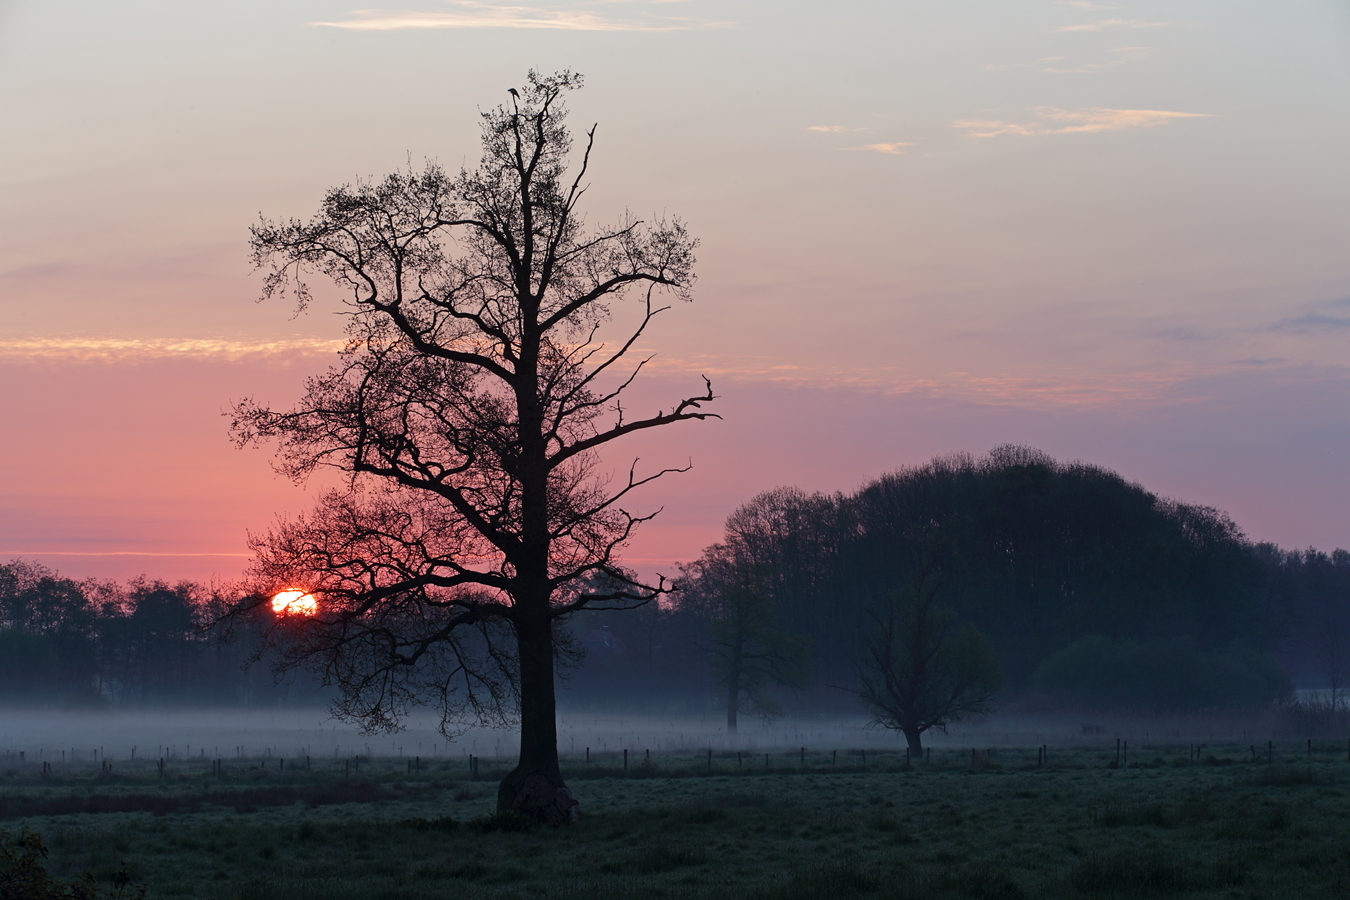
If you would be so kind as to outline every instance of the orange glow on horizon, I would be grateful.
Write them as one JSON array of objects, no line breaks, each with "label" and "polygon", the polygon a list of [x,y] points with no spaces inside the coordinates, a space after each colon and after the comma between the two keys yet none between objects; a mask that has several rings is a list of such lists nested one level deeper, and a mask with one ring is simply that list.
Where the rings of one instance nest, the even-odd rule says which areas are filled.
[{"label": "orange glow on horizon", "polygon": [[317,613],[317,600],[312,594],[300,589],[287,589],[276,594],[272,600],[272,610],[279,615],[293,614],[297,615],[312,616]]}]

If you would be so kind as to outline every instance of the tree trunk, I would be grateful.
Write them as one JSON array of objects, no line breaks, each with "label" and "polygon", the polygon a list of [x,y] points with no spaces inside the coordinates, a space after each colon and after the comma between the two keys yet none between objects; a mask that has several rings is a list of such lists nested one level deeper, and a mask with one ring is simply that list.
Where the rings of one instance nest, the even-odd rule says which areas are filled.
[{"label": "tree trunk", "polygon": [[728,688],[727,711],[727,729],[729,734],[734,734],[737,730],[737,716],[739,696],[739,678],[733,675],[730,680]]},{"label": "tree trunk", "polygon": [[539,823],[557,826],[573,823],[579,820],[579,804],[562,779],[558,763],[553,653],[551,625],[546,606],[542,615],[521,616],[515,623],[519,652],[520,678],[520,754],[518,764],[499,784],[498,812],[517,812]]},{"label": "tree trunk", "polygon": [[912,758],[917,759],[922,759],[921,733],[917,728],[908,727],[903,729],[903,733],[906,737]]}]

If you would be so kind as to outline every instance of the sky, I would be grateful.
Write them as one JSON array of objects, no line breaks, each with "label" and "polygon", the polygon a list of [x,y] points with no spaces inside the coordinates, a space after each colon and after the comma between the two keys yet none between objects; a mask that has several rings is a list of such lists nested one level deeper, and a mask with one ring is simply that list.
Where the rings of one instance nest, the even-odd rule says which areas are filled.
[{"label": "sky", "polygon": [[341,0],[189,4],[159,0],[0,0],[0,555],[39,561],[74,577],[233,579],[249,561],[245,535],[309,507],[317,492],[274,474],[267,450],[233,448],[224,412],[245,396],[287,406],[329,361],[344,332],[337,309],[321,303],[301,317],[283,301],[257,302],[262,280],[248,265],[248,228],[259,218],[308,217],[327,188],[434,160],[453,170],[478,160],[478,111],[499,104],[530,69],[582,71],[587,87],[569,98],[574,128],[598,123],[587,219],[677,214],[701,241],[695,299],[662,315],[643,348],[657,354],[640,396],[655,408],[713,379],[721,421],[683,424],[615,448],[605,463],[694,466],[643,493],[636,511],[663,510],[627,550],[640,572],[664,572],[718,538],[725,515],[760,491],[788,483],[809,491],[850,491],[880,474],[942,454],[1019,443],[1113,469],[1165,496],[1227,510],[1251,539],[1292,547],[1350,547],[1350,50],[1350,6],[1339,0],[1165,2],[761,2],[757,0],[605,0],[527,5],[438,0],[367,9]]}]

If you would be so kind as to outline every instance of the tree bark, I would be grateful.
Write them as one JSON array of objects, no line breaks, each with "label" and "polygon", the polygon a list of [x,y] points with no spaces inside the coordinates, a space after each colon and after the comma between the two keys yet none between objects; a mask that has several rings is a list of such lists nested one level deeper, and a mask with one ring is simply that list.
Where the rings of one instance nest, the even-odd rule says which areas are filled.
[{"label": "tree bark", "polygon": [[520,675],[520,752],[518,764],[499,784],[498,812],[516,812],[542,824],[558,826],[579,821],[579,804],[565,784],[560,773],[557,749],[553,649],[550,619],[546,608],[542,614],[520,616],[514,623],[519,647]]},{"label": "tree bark", "polygon": [[918,759],[922,759],[921,732],[916,728],[910,728],[903,729],[912,757]]},{"label": "tree bark", "polygon": [[[517,639],[520,681],[521,741],[518,765],[499,785],[498,812],[517,812],[541,824],[559,826],[579,821],[579,804],[561,777],[557,754],[555,681],[551,602],[552,586],[548,578],[550,556],[547,445],[543,435],[543,413],[538,400],[538,355],[542,338],[537,326],[528,323],[521,337],[521,354],[517,364],[515,390],[521,440],[521,546],[517,564],[512,621]],[[537,322],[538,304],[529,291],[529,271],[517,272],[520,283],[518,300],[527,323]],[[530,259],[531,203],[522,186],[522,207],[526,238],[526,259]]]}]

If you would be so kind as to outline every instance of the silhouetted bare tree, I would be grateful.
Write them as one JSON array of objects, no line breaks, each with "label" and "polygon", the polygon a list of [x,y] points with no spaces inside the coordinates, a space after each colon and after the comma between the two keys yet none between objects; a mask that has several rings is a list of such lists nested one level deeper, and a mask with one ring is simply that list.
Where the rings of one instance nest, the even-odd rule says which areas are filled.
[{"label": "silhouetted bare tree", "polygon": [[[647,417],[630,418],[621,399],[646,360],[620,368],[661,307],[653,302],[658,293],[688,300],[696,244],[680,222],[625,219],[613,228],[587,231],[578,211],[595,131],[590,129],[575,177],[565,171],[571,143],[562,95],[582,85],[580,75],[534,73],[510,102],[483,114],[483,157],[478,169],[451,177],[437,167],[332,189],[312,221],[263,222],[252,231],[255,263],[270,268],[264,296],[293,290],[302,308],[309,300],[303,273],[320,273],[347,291],[350,343],[336,367],[309,382],[307,395],[293,411],[277,412],[246,400],[236,410],[234,430],[240,444],[276,439],[281,470],[299,480],[325,465],[350,473],[349,488],[326,495],[312,515],[281,524],[253,540],[257,595],[234,610],[237,616],[262,607],[278,586],[301,586],[319,598],[315,616],[279,615],[267,634],[284,667],[309,666],[341,689],[336,711],[373,729],[394,729],[411,704],[432,700],[440,705],[447,734],[465,717],[494,720],[520,715],[520,758],[499,789],[498,807],[556,823],[574,819],[577,805],[558,772],[554,692],[556,621],[582,607],[639,605],[666,591],[666,583],[642,584],[617,566],[617,554],[645,518],[620,506],[632,490],[674,469],[641,474],[633,467],[613,482],[599,468],[598,450],[627,434],[706,416],[711,386]],[[620,298],[635,301],[617,339],[605,341]]]},{"label": "silhouetted bare tree", "polygon": [[723,542],[708,546],[698,561],[683,568],[682,605],[703,620],[703,632],[699,647],[710,659],[713,682],[725,691],[728,733],[736,732],[740,711],[752,711],[770,719],[781,714],[781,706],[769,691],[774,684],[799,690],[809,687],[813,670],[810,642],[805,636],[788,633],[779,620],[784,576],[794,571],[786,542],[810,498],[795,489],[781,488],[759,494],[733,512],[726,521]]},{"label": "silhouetted bare tree", "polygon": [[685,573],[701,582],[689,592],[698,597],[697,605],[707,628],[700,645],[710,658],[713,681],[725,691],[728,733],[737,732],[739,712],[749,711],[771,719],[782,714],[781,706],[768,690],[775,684],[799,690],[810,685],[812,669],[808,640],[788,633],[778,625],[769,585],[771,568],[763,562],[737,557],[735,550],[723,544],[707,548],[698,563],[685,569]]},{"label": "silhouetted bare tree", "polygon": [[921,735],[928,729],[944,727],[967,716],[992,712],[994,695],[1002,680],[993,648],[982,634],[956,619],[955,613],[934,602],[940,586],[931,565],[917,566],[908,586],[894,593],[872,613],[874,628],[864,643],[857,665],[861,686],[857,693],[876,724],[903,732],[912,753],[922,753]]}]

